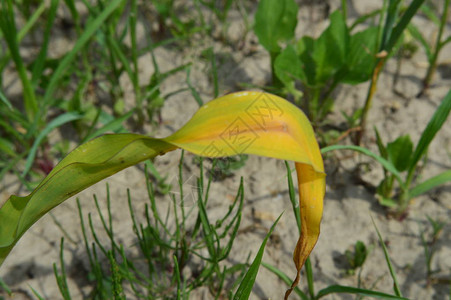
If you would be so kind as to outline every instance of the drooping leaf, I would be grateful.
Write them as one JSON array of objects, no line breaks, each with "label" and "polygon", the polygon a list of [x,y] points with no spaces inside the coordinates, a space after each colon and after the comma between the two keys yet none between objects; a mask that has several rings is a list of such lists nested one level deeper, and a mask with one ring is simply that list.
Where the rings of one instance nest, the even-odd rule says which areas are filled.
[{"label": "drooping leaf", "polygon": [[41,217],[50,210],[68,198],[99,181],[135,164],[176,149],[181,148],[198,155],[210,157],[228,156],[245,153],[295,161],[300,195],[300,213],[302,221],[302,232],[293,255],[299,278],[300,269],[316,243],[319,232],[325,189],[325,177],[322,157],[311,126],[306,116],[295,106],[279,97],[270,94],[258,92],[238,92],[221,97],[202,106],[186,125],[167,138],[157,139],[135,134],[122,134],[104,135],[79,146],[65,157],[49,174],[30,195],[23,197],[11,196],[0,209],[0,265],[21,236]]},{"label": "drooping leaf", "polygon": [[279,42],[293,38],[295,28],[297,24],[297,17],[298,7],[294,0],[261,0],[259,3],[255,17],[255,25],[254,29],[260,43],[270,52],[279,52],[280,50]]}]

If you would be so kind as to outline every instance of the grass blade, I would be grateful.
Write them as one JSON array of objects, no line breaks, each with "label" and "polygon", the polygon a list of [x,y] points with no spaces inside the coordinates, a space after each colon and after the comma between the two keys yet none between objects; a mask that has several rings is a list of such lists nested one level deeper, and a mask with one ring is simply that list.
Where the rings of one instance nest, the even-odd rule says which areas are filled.
[{"label": "grass blade", "polygon": [[414,24],[409,24],[407,28],[409,32],[423,47],[423,49],[424,49],[429,62],[431,61],[433,56],[431,50],[431,48],[429,44],[419,30]]},{"label": "grass blade", "polygon": [[57,68],[53,73],[46,91],[44,95],[43,101],[44,105],[49,105],[53,102],[52,98],[53,94],[65,72],[76,56],[97,30],[97,29],[103,25],[105,21],[123,0],[112,0],[103,10],[96,19],[87,25],[85,31],[77,41],[72,49],[61,61]]},{"label": "grass blade", "polygon": [[414,188],[409,191],[409,197],[413,198],[418,196],[428,191],[433,188],[449,181],[451,181],[451,170],[448,170],[425,181],[420,184],[416,185]]},{"label": "grass blade", "polygon": [[380,292],[374,291],[359,288],[337,285],[333,285],[319,291],[316,297],[316,299],[318,299],[332,293],[340,293],[357,294],[370,297],[382,299],[395,299],[406,300],[408,299],[400,296],[398,296],[392,295]]},{"label": "grass blade", "polygon": [[23,94],[25,110],[29,120],[34,120],[36,112],[38,111],[38,105],[35,94],[27,74],[25,66],[19,51],[18,35],[15,20],[15,14],[11,0],[3,1],[0,12],[0,29],[3,33],[5,41],[9,49],[21,81],[23,88]]},{"label": "grass blade", "polygon": [[401,175],[392,163],[380,156],[363,147],[352,145],[335,145],[331,146],[325,147],[321,149],[321,153],[326,153],[330,151],[337,150],[353,150],[361,153],[374,159],[382,165],[385,169],[393,174],[397,179],[400,185],[404,188],[405,185],[402,179]]},{"label": "grass blade", "polygon": [[34,66],[32,72],[31,83],[34,88],[37,84],[44,70],[45,60],[47,56],[47,52],[52,28],[53,27],[59,2],[59,0],[52,0],[50,5],[50,9],[46,18],[48,21],[45,30],[42,44],[41,49],[38,56],[35,60]]},{"label": "grass blade", "polygon": [[0,276],[0,288],[5,292],[9,295],[7,296],[12,296],[12,291],[8,286],[3,280]]},{"label": "grass blade", "polygon": [[130,110],[130,111],[119,117],[114,119],[106,124],[102,127],[93,132],[88,135],[83,139],[82,143],[89,140],[101,135],[109,131],[111,131],[115,132],[122,128],[123,129],[121,125],[124,122],[132,116],[134,112],[134,109]]},{"label": "grass blade", "polygon": [[437,109],[423,132],[412,157],[410,165],[408,172],[409,176],[408,183],[410,181],[415,169],[418,162],[427,150],[429,145],[432,141],[437,133],[441,128],[447,119],[451,110],[451,88]]},{"label": "grass blade", "polygon": [[387,11],[387,15],[385,20],[385,24],[383,29],[382,38],[380,46],[380,51],[384,50],[387,45],[392,33],[394,26],[394,24],[398,16],[398,12],[399,6],[401,2],[400,0],[390,0],[389,3]]},{"label": "grass blade", "polygon": [[393,29],[391,33],[390,37],[385,48],[385,49],[388,53],[395,45],[401,36],[404,30],[410,22],[412,18],[424,2],[426,0],[413,0],[397,24]]},{"label": "grass blade", "polygon": [[[18,43],[22,42],[21,41],[28,32],[33,26],[45,10],[46,3],[44,0],[36,9],[29,19],[18,33],[17,36]],[[3,56],[0,61],[0,71],[3,70],[6,65],[11,57],[11,53],[10,52],[6,52]]]},{"label": "grass blade", "polygon": [[246,274],[236,292],[233,298],[235,300],[248,299],[254,285],[262,259],[265,247],[268,239],[282,215],[282,213],[277,219],[274,223],[263,241],[257,254],[257,255],[246,273]]},{"label": "grass blade", "polygon": [[287,171],[287,178],[289,191],[289,195],[290,201],[292,205],[293,210],[299,231],[299,234],[301,234],[301,220],[299,208],[299,203],[296,202],[295,190],[293,182],[293,180],[290,167],[288,162],[286,160],[285,163]]},{"label": "grass blade", "polygon": [[4,103],[9,110],[12,110],[13,108],[12,104],[9,101],[0,89],[0,101]]},{"label": "grass blade", "polygon": [[388,251],[384,242],[381,234],[379,231],[373,218],[372,217],[372,221],[378,236],[380,244],[381,244],[384,254],[390,273],[391,276],[393,280],[393,288],[395,293],[398,297],[402,297],[402,296],[395,272],[391,263],[390,256],[389,258]]},{"label": "grass blade", "polygon": [[43,139],[54,129],[66,123],[82,118],[83,116],[76,113],[69,112],[61,115],[56,118],[49,123],[39,134],[30,150],[29,154],[27,158],[24,170],[21,176],[25,176],[31,168],[34,161],[37,150]]},{"label": "grass blade", "polygon": [[65,267],[64,259],[63,255],[64,245],[64,238],[61,238],[60,249],[60,260],[61,270],[61,274],[60,276],[55,263],[53,264],[53,268],[57,283],[59,289],[64,300],[70,300],[71,298],[68,287],[67,283]]}]

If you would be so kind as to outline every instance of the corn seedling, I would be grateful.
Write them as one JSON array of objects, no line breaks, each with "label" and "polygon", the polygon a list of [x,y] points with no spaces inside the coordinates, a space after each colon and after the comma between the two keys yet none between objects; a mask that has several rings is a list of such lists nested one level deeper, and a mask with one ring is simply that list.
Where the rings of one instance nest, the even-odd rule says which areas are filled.
[{"label": "corn seedling", "polygon": [[[370,248],[365,245],[362,241],[357,241],[354,246],[354,247],[353,251],[349,250],[345,250],[345,256],[347,260],[349,267],[347,270],[347,274],[352,275],[354,275],[356,270],[362,267],[367,257],[371,250]],[[359,278],[360,276],[360,271],[359,273]]]},{"label": "corn seedling", "polygon": [[95,183],[121,170],[141,162],[180,148],[202,156],[213,157],[221,157],[245,153],[295,161],[300,199],[299,204],[302,233],[297,243],[293,256],[297,274],[292,288],[298,284],[301,269],[317,241],[322,213],[325,188],[325,176],[322,158],[311,126],[305,115],[292,104],[274,95],[258,92],[239,92],[221,97],[202,106],[186,125],[169,137],[162,139],[158,139],[136,134],[111,134],[94,139],[76,148],[60,162],[30,195],[23,197],[11,196],[0,210],[0,263],[2,263],[22,235],[43,215],[63,201]]},{"label": "corn seedling", "polygon": [[[385,146],[377,131],[376,132],[380,155],[374,153],[365,148],[358,146],[352,146],[338,145],[326,147],[321,149],[322,154],[330,151],[347,149],[357,151],[374,159],[379,162],[384,169],[385,177],[378,187],[378,191],[380,198],[380,204],[394,208],[399,217],[404,214],[412,198],[416,197],[438,186],[451,180],[451,171],[445,171],[422,182],[412,187],[414,179],[417,174],[417,166],[419,162],[427,153],[428,147],[447,119],[451,109],[451,90],[450,90],[434,113],[422,134],[415,148],[409,136],[403,136]],[[397,201],[393,199],[392,192],[395,180],[398,183],[399,191],[396,196]],[[401,175],[405,172],[405,176]]]}]

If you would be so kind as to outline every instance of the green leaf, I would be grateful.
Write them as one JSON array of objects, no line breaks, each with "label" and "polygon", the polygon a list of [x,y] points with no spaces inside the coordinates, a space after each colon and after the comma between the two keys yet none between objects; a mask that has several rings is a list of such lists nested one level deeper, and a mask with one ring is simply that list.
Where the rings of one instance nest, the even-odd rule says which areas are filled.
[{"label": "green leaf", "polygon": [[[15,152],[15,148],[14,145],[10,140],[0,137],[0,151],[12,157],[14,157],[18,154]],[[3,162],[2,163],[3,165]]]},{"label": "green leaf", "polygon": [[381,164],[384,168],[395,176],[399,183],[402,188],[405,188],[405,185],[401,175],[394,165],[390,162],[382,157],[376,154],[365,148],[359,146],[351,145],[335,145],[331,146],[325,147],[321,149],[321,153],[326,153],[330,151],[337,150],[351,150],[359,152],[364,154],[374,159]]},{"label": "green leaf", "polygon": [[413,0],[397,24],[393,29],[392,31],[389,39],[386,46],[381,50],[385,50],[389,53],[398,41],[402,34],[404,30],[410,22],[412,18],[416,13],[421,5],[423,4],[425,0]]},{"label": "green leaf", "polygon": [[408,169],[413,150],[413,144],[409,135],[405,135],[398,138],[392,142],[387,144],[387,148],[388,159],[391,161],[398,171],[402,172]]},{"label": "green leaf", "polygon": [[125,168],[174,148],[174,146],[159,140],[136,134],[120,134],[116,135],[106,135],[88,142],[78,147],[62,160],[31,194],[25,197],[12,196],[0,209],[0,265],[23,233],[43,215],[48,211],[68,198],[89,186]]},{"label": "green leaf", "polygon": [[255,258],[245,275],[233,298],[234,300],[249,299],[250,294],[254,285],[262,259],[264,252],[265,247],[268,239],[282,215],[282,213],[273,224],[268,233],[263,241]]},{"label": "green leaf", "polygon": [[436,15],[434,11],[430,6],[430,4],[426,3],[420,7],[420,11],[425,14],[427,18],[433,22],[437,27],[440,25],[440,20]]},{"label": "green leaf", "polygon": [[[369,80],[376,62],[377,42],[378,31],[378,27],[371,27],[367,29],[356,33],[350,37],[349,53],[347,55],[347,60],[343,70],[344,76],[340,77],[339,80],[344,83],[353,84],[357,84]],[[341,74],[342,72],[337,73]]]},{"label": "green leaf", "polygon": [[388,155],[387,148],[386,148],[377,128],[376,127],[374,128],[376,136],[376,140],[380,155],[385,159],[388,159]]},{"label": "green leaf", "polygon": [[261,0],[259,3],[255,17],[255,25],[254,30],[261,44],[270,52],[279,52],[280,50],[279,42],[288,40],[294,37],[294,33],[297,23],[297,17],[298,7],[294,0]]},{"label": "green leaf", "polygon": [[6,97],[0,89],[0,101],[4,103],[9,110],[12,110],[13,108],[12,104],[10,102]]},{"label": "green leaf", "polygon": [[449,114],[451,110],[451,88],[437,109],[423,132],[419,141],[416,147],[411,160],[408,172],[409,174],[413,172],[418,162],[421,158],[427,151],[429,145],[432,141],[437,133],[441,128],[447,119]]},{"label": "green leaf", "polygon": [[19,43],[18,34],[15,21],[15,14],[11,0],[2,1],[0,11],[0,29],[3,33],[3,37],[8,47],[16,68],[23,87],[23,97],[25,109],[28,120],[33,121],[38,110],[38,104],[36,96],[26,71],[25,65],[19,50]]},{"label": "green leaf", "polygon": [[384,195],[377,195],[378,201],[380,205],[391,208],[396,208],[399,204],[398,202],[391,198],[383,196]]},{"label": "green leaf", "polygon": [[431,51],[431,47],[429,44],[415,25],[411,23],[412,24],[409,24],[407,28],[409,33],[422,45],[425,51],[429,62],[431,62],[433,55]]},{"label": "green leaf", "polygon": [[118,132],[119,130],[123,130],[122,123],[124,122],[132,116],[135,111],[134,109],[133,109],[128,112],[117,118],[113,119],[103,126],[95,131],[91,133],[83,139],[83,141],[87,141],[109,131]]},{"label": "green leaf", "polygon": [[288,45],[277,57],[274,64],[275,73],[285,86],[289,86],[295,79],[299,79],[304,82],[307,80],[305,73],[304,73],[302,64],[297,54],[295,49],[292,45]]},{"label": "green leaf", "polygon": [[387,44],[392,34],[394,27],[395,21],[397,20],[399,7],[401,3],[401,0],[389,0],[388,9],[387,7],[386,14],[385,23],[383,29],[382,38],[381,40],[380,51],[385,50],[387,50]]},{"label": "green leaf", "polygon": [[354,265],[356,267],[361,267],[365,261],[367,257],[368,253],[368,250],[363,242],[359,241],[356,242],[355,246]]},{"label": "green leaf", "polygon": [[26,161],[24,170],[21,176],[25,176],[31,168],[34,161],[37,150],[42,141],[53,129],[57,128],[66,123],[82,118],[82,116],[76,113],[68,112],[70,113],[65,113],[59,116],[50,122],[39,134],[33,144],[31,148]]},{"label": "green leaf", "polygon": [[38,56],[35,61],[33,68],[32,73],[31,83],[34,88],[37,84],[43,72],[44,72],[45,60],[47,56],[47,51],[50,38],[51,31],[53,27],[59,2],[59,0],[52,0],[50,4],[50,8],[47,17],[47,25],[45,29],[41,49]]},{"label": "green leaf", "polygon": [[447,182],[451,181],[451,170],[448,170],[425,181],[417,185],[409,191],[409,197],[413,198],[418,196],[430,190],[431,189],[436,187]]},{"label": "green leaf", "polygon": [[325,296],[329,294],[338,293],[342,293],[357,294],[370,297],[382,299],[392,299],[409,300],[406,298],[401,297],[380,292],[364,289],[352,287],[337,285],[332,285],[328,287],[319,291],[316,298],[318,299]]},{"label": "green leaf", "polygon": [[349,43],[349,33],[344,19],[342,15],[339,11],[336,11],[330,15],[330,25],[315,42],[312,57],[316,65],[316,83],[324,83],[332,77],[344,64],[348,55]]},{"label": "green leaf", "polygon": [[301,77],[301,79],[305,85],[310,86],[316,86],[316,78],[317,68],[316,63],[313,57],[313,54],[315,50],[315,41],[312,37],[304,36],[298,41],[297,45],[297,52],[299,53],[299,57],[301,61],[301,68],[305,75],[305,79]]}]

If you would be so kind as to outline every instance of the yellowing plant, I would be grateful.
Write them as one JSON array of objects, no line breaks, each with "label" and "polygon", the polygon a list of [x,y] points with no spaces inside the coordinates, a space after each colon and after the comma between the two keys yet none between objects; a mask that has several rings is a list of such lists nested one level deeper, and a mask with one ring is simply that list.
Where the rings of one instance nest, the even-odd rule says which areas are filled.
[{"label": "yellowing plant", "polygon": [[325,175],[322,157],[311,126],[306,116],[295,106],[280,97],[266,93],[246,91],[231,94],[218,98],[202,106],[185,126],[167,138],[158,139],[136,134],[110,134],[92,140],[76,148],[63,159],[29,196],[23,197],[11,196],[0,209],[0,266],[19,239],[40,217],[65,200],[97,182],[123,169],[143,161],[179,148],[184,149],[200,156],[217,157],[229,156],[244,153],[295,161],[298,180],[302,234],[298,240],[293,257],[297,271],[297,275],[292,287],[298,283],[300,270],[314,247],[319,236],[325,190]]}]

